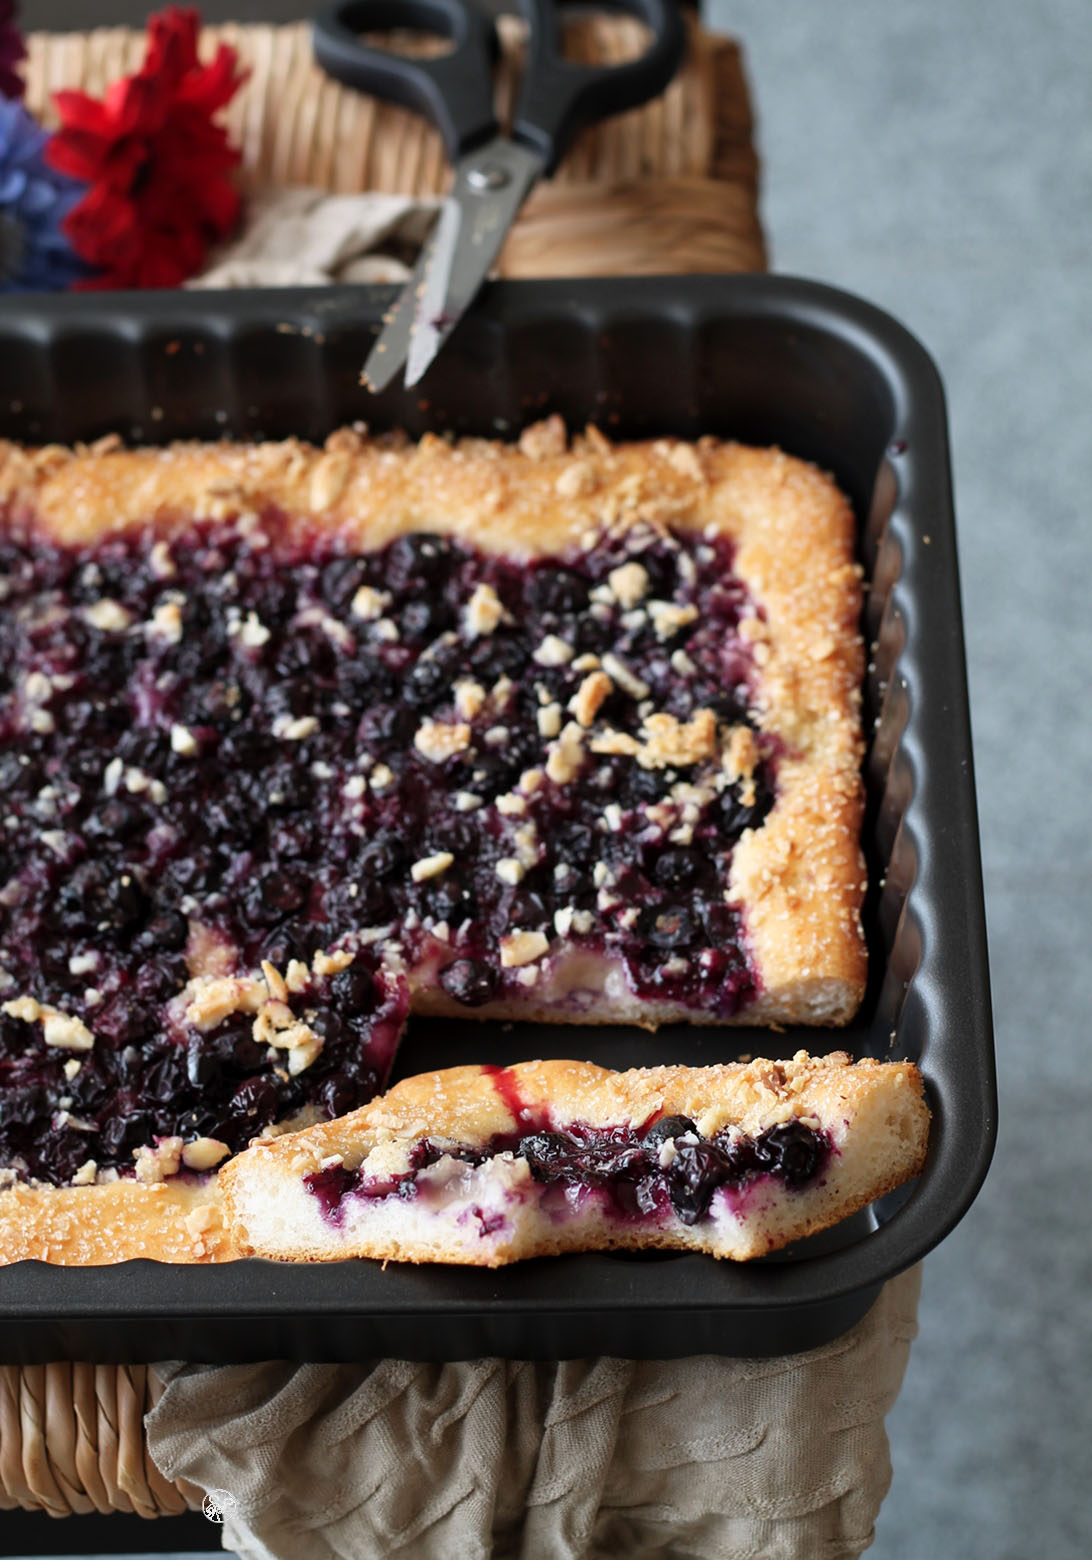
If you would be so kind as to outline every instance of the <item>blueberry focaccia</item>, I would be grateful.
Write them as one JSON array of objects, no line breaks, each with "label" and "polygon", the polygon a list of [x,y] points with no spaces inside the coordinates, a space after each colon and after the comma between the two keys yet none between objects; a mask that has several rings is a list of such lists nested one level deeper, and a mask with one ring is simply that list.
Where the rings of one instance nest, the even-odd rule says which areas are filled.
[{"label": "blueberry focaccia", "polygon": [[230,1235],[239,1251],[284,1260],[334,1260],[358,1257],[495,1266],[528,1257],[591,1249],[668,1247],[742,1260],[760,1256],[841,1220],[922,1170],[929,1118],[917,1069],[907,1063],[850,1062],[842,1052],[814,1060],[801,1051],[791,1062],[760,1061],[698,1068],[672,1066],[618,1073],[580,1062],[532,1062],[505,1068],[462,1067],[409,1079],[350,1116],[256,1145],[229,1163],[220,1177]]},{"label": "blueberry focaccia", "polygon": [[859,574],[848,505],[825,476],[785,455],[710,440],[612,445],[593,429],[571,442],[556,419],[528,430],[517,445],[334,435],[322,450],[298,444],[0,449],[0,1162],[11,1180],[94,1194],[132,1176],[189,1219],[194,1186],[263,1130],[352,1111],[382,1089],[407,1010],[571,1022],[845,1022],[862,993]]}]

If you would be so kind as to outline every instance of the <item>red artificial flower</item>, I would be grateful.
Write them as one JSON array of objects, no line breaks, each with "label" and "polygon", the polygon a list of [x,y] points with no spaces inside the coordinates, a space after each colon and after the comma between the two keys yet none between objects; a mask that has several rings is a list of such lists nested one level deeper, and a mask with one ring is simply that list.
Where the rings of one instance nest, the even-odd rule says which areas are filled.
[{"label": "red artificial flower", "polygon": [[202,66],[196,54],[200,20],[197,10],[172,6],[148,20],[148,51],[141,71],[110,86],[101,102],[79,91],[60,91],[53,96],[62,124],[50,141],[47,156],[52,166],[90,185],[63,225],[74,250],[101,273],[83,285],[98,288],[160,288],[177,286],[202,268],[209,243],[224,237],[236,223],[241,199],[229,175],[241,158],[212,117],[231,100],[246,75],[237,70],[237,51],[222,44],[211,64]]}]

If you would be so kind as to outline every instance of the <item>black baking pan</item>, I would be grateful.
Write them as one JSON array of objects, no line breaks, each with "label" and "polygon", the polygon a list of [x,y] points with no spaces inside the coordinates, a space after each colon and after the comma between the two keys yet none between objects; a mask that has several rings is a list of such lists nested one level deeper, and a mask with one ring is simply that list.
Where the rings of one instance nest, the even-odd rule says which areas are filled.
[{"label": "black baking pan", "polygon": [[90,440],[113,431],[132,441],[160,442],[182,437],[322,437],[345,422],[505,437],[552,411],[577,428],[592,420],[614,437],[711,434],[781,447],[829,469],[854,503],[868,587],[864,629],[870,652],[866,691],[869,990],[855,1024],[838,1033],[673,1027],[658,1031],[416,1021],[399,1054],[400,1075],[455,1062],[575,1056],[618,1067],[845,1048],[857,1057],[909,1058],[922,1067],[934,1116],[928,1162],[920,1180],[832,1230],[764,1261],[740,1266],[692,1254],[594,1254],[535,1260],[496,1271],[372,1264],[280,1265],[252,1259],[220,1267],[175,1267],[143,1261],[87,1270],[23,1263],[0,1269],[0,1357],[9,1361],[407,1357],[411,1358],[756,1355],[795,1351],[832,1339],[863,1315],[885,1281],[932,1249],[967,1210],[987,1170],[997,1125],[986,945],[944,399],[936,369],[922,347],[891,318],[846,294],[794,279],[754,276],[500,283],[488,287],[418,388],[369,397],[358,375],[391,291],[357,288],[20,300],[0,305],[0,436],[31,442]]}]

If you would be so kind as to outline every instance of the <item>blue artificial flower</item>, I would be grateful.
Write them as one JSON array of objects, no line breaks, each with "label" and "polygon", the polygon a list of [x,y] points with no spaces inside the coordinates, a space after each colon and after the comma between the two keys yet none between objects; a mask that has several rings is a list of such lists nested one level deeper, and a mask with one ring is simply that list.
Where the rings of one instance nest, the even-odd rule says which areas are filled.
[{"label": "blue artificial flower", "polygon": [[59,291],[90,275],[87,265],[76,255],[62,229],[64,219],[86,190],[82,184],[50,168],[43,153],[49,137],[20,102],[0,97],[0,291]]}]

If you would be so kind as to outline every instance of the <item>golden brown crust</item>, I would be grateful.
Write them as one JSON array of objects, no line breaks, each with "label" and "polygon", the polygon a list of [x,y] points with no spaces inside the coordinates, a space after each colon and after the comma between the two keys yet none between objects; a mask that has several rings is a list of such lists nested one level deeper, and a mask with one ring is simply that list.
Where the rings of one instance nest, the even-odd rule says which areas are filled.
[{"label": "golden brown crust", "polygon": [[[668,1066],[619,1073],[576,1061],[538,1061],[499,1070],[465,1066],[409,1078],[370,1105],[343,1118],[253,1146],[220,1173],[227,1221],[239,1250],[282,1259],[334,1260],[350,1256],[409,1261],[436,1260],[494,1265],[523,1257],[602,1246],[690,1248],[737,1258],[759,1255],[846,1217],[920,1172],[924,1165],[929,1119],[920,1075],[912,1063],[851,1062],[843,1052],[815,1059],[802,1052],[789,1062],[764,1060],[699,1068]],[[621,1223],[590,1231],[534,1222],[508,1239],[486,1245],[458,1227],[466,1220],[448,1220],[399,1213],[398,1205],[377,1229],[363,1224],[347,1237],[325,1224],[309,1201],[282,1220],[270,1214],[278,1200],[297,1190],[304,1177],[337,1162],[352,1170],[369,1158],[368,1172],[384,1174],[406,1163],[406,1151],[422,1138],[475,1146],[526,1129],[545,1112],[552,1131],[577,1123],[598,1127],[641,1126],[662,1115],[687,1115],[706,1137],[730,1125],[750,1135],[797,1118],[828,1133],[835,1150],[821,1184],[799,1191],[767,1185],[730,1231],[697,1225]],[[517,1204],[527,1200],[526,1176],[509,1175]],[[366,1205],[365,1218],[380,1207]]]},{"label": "golden brown crust", "polygon": [[16,1184],[0,1191],[0,1261],[11,1263],[30,1258],[58,1265],[101,1265],[142,1258],[179,1264],[221,1262],[237,1256],[223,1223],[216,1177],[204,1183],[188,1183],[178,1179],[147,1186],[129,1178],[104,1185],[59,1188]]}]

